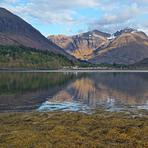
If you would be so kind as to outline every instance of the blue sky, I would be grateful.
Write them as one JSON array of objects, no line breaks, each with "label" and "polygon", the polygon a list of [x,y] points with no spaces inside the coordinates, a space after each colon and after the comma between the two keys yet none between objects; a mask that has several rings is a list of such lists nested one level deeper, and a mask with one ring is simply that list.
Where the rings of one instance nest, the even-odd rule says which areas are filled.
[{"label": "blue sky", "polygon": [[95,29],[109,33],[113,33],[126,27],[133,27],[131,28],[142,30],[148,34],[148,0],[73,0],[75,1],[67,0],[0,0],[0,7],[3,7],[15,14],[19,16],[25,20],[41,32],[44,36],[63,34],[68,35],[72,35],[81,33],[94,30]]}]

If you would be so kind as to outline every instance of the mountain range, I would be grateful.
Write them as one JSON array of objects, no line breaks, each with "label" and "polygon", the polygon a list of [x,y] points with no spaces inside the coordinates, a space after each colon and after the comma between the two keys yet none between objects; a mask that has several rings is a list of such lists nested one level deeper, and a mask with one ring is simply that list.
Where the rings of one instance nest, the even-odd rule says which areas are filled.
[{"label": "mountain range", "polygon": [[145,59],[148,58],[148,36],[144,32],[133,29],[128,27],[112,34],[107,33],[99,31],[100,30],[95,30],[80,34],[71,36],[61,35],[51,35],[47,38],[43,36],[40,32],[25,21],[24,20],[5,9],[0,7],[0,45],[21,45],[35,48],[43,50],[47,50],[52,51],[56,53],[60,53],[67,56],[70,59],[76,60],[77,59],[85,60],[93,64],[107,63],[114,64],[112,63],[123,64],[133,64]]},{"label": "mountain range", "polygon": [[46,37],[51,41],[52,41],[59,46],[65,50],[65,51],[79,59],[83,60],[87,60],[86,54],[87,55],[88,55],[92,53],[93,51],[102,45],[102,43],[106,42],[107,38],[110,37],[110,34],[101,32],[102,31],[95,30],[93,31],[91,31],[84,33],[72,36],[60,35],[53,35]]},{"label": "mountain range", "polygon": [[57,36],[54,35],[48,36],[48,39],[56,44],[72,55],[83,60],[86,60],[94,64],[107,63],[114,64],[112,63],[123,64],[132,64],[144,59],[148,57],[148,37],[144,32],[135,30],[135,29],[130,28],[126,27],[128,28],[123,29],[112,34],[101,32],[97,30],[89,31],[89,32],[76,35],[72,36],[59,35]]},{"label": "mountain range", "polygon": [[69,54],[64,50],[51,41],[49,40],[45,37],[37,30],[25,21],[19,17],[13,14],[7,10],[3,8],[0,7],[0,45],[21,45],[29,47],[31,47],[39,49],[52,51],[56,53],[60,53],[67,56],[67,57],[71,59],[76,60],[74,57]]}]

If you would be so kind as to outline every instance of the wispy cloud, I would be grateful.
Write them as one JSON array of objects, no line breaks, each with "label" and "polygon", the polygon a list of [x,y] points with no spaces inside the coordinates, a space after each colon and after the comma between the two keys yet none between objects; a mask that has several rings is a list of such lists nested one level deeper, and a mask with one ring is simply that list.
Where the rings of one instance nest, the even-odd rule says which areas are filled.
[{"label": "wispy cloud", "polygon": [[[0,3],[4,5],[3,6],[8,8],[11,11],[25,18],[32,18],[36,20],[41,21],[44,23],[48,24],[53,23],[64,23],[68,25],[71,24],[78,23],[77,19],[73,17],[77,13],[72,9],[84,9],[88,7],[95,7],[100,4],[96,1],[98,0],[91,0],[87,2],[84,0],[73,0],[75,1],[59,0],[31,0],[24,6],[20,4],[19,6],[13,6],[7,4],[11,2],[13,2],[14,3],[19,1],[17,0],[12,0],[14,1],[6,0],[2,0]],[[81,18],[79,18],[80,20],[81,22]],[[23,2],[22,3],[23,5]]]},{"label": "wispy cloud", "polygon": [[132,21],[137,19],[135,18],[137,18],[139,14],[139,10],[136,3],[135,3],[131,4],[131,6],[125,5],[124,5],[119,8],[113,13],[106,13],[101,17],[99,19],[91,20],[92,21],[88,23],[88,26],[90,30],[97,28],[101,29],[105,31],[106,30],[112,30],[110,31],[115,30],[112,28],[117,28],[115,29],[122,27],[126,25],[132,24]]},{"label": "wispy cloud", "polygon": [[[20,0],[1,0],[0,3],[1,6],[6,8],[14,13],[18,15],[26,20],[28,20],[31,22],[42,22],[42,23],[47,25],[56,24],[60,24],[69,26],[74,25],[79,25],[78,32],[80,32],[80,30],[84,30],[84,28],[88,28],[88,30],[98,29],[101,30],[112,32],[117,28],[121,29],[121,27],[127,26],[135,28],[138,27],[144,27],[148,29],[147,24],[146,26],[147,19],[144,15],[148,15],[148,0],[88,0],[90,1],[82,0],[76,0],[72,1],[66,0],[26,0],[25,2]],[[94,17],[90,18],[85,14],[84,13],[80,14],[83,10],[88,9],[88,8],[92,8],[95,12]],[[71,31],[70,29],[69,32]]]},{"label": "wispy cloud", "polygon": [[21,1],[19,0],[1,0],[0,4],[1,3],[15,3]]}]

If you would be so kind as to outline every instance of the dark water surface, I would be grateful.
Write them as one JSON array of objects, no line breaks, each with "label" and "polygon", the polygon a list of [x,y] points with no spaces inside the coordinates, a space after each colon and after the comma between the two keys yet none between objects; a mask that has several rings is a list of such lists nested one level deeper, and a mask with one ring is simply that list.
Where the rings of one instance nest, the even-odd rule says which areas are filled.
[{"label": "dark water surface", "polygon": [[128,107],[139,109],[148,109],[148,71],[88,71],[84,71],[42,71],[14,71],[16,72],[2,71],[0,73],[0,112],[14,111],[35,110],[45,110],[43,109],[52,110],[58,109],[65,110],[75,110],[84,109],[97,108],[104,107],[111,110],[116,110]]}]

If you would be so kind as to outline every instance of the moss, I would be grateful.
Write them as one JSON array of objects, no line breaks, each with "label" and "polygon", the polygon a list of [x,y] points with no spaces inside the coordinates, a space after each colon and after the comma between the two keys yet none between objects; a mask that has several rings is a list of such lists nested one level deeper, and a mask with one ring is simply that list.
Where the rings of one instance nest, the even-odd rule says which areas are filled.
[{"label": "moss", "polygon": [[50,112],[46,112],[12,113],[0,113],[0,144],[2,148],[5,147],[17,148],[18,147],[24,148],[29,147],[37,147],[35,148],[42,147],[73,147],[71,148],[79,147],[83,148],[88,147],[93,147],[91,148],[100,147],[135,147],[148,147],[148,120],[145,111],[140,112],[141,116],[139,117],[132,118],[125,113],[115,113],[97,110],[93,110],[93,114],[88,114],[80,112],[64,112],[60,111]]}]

